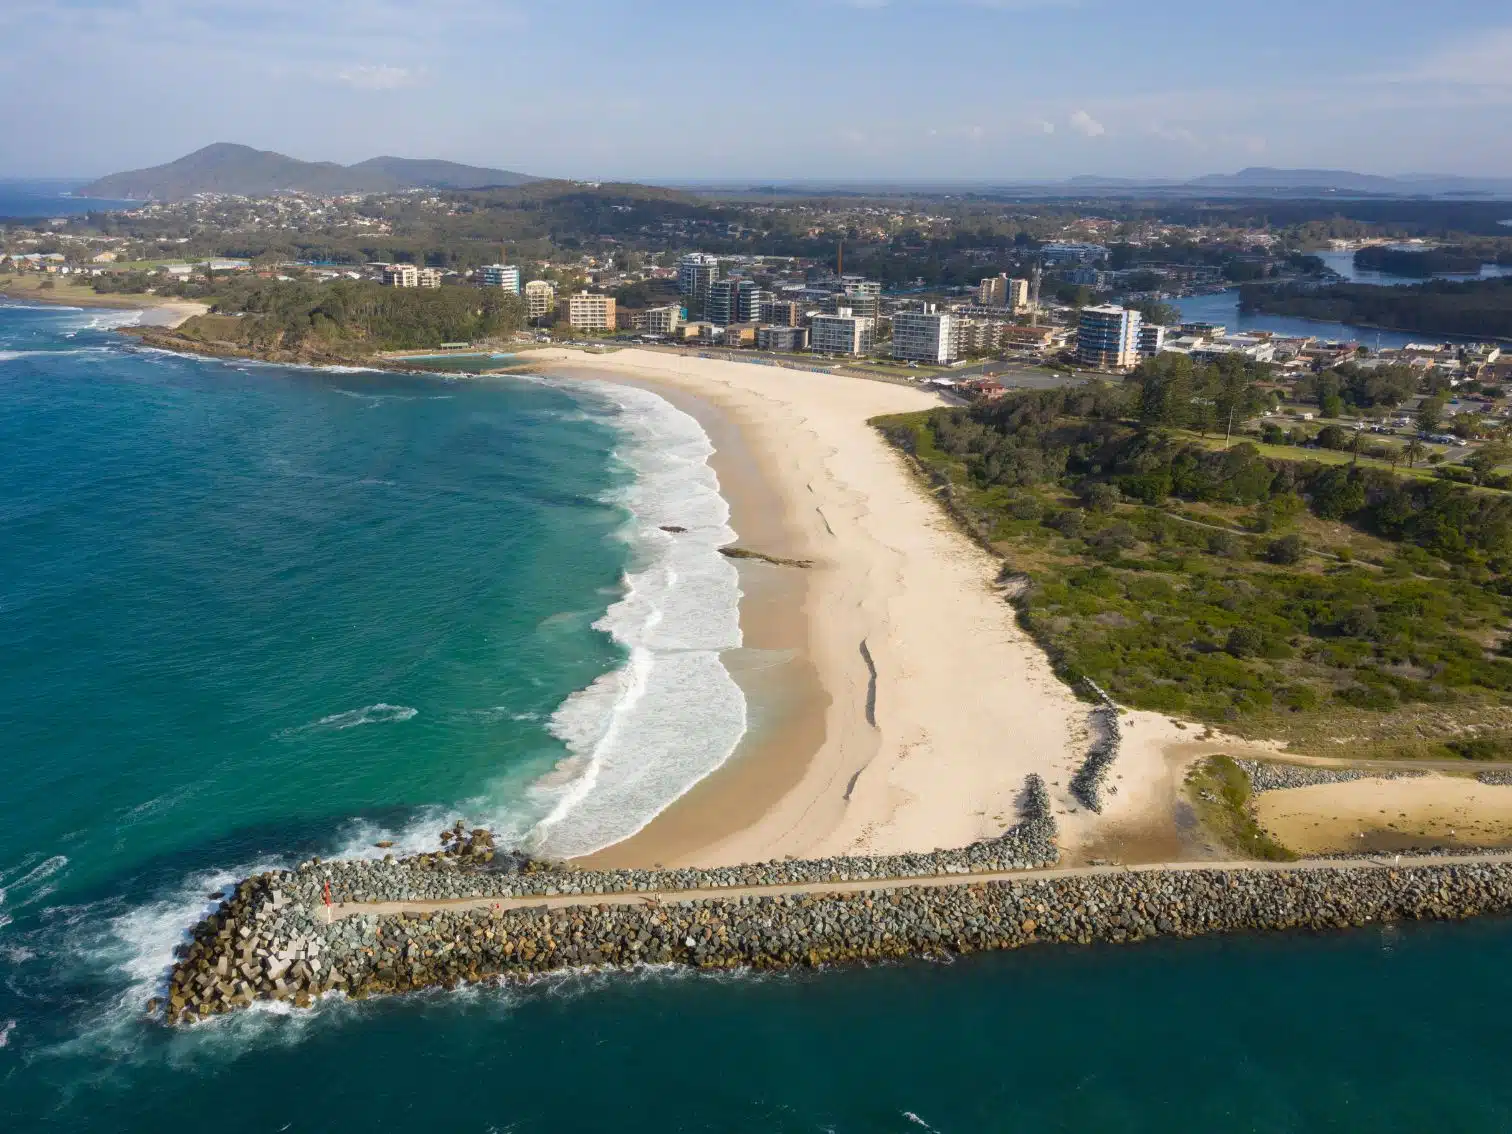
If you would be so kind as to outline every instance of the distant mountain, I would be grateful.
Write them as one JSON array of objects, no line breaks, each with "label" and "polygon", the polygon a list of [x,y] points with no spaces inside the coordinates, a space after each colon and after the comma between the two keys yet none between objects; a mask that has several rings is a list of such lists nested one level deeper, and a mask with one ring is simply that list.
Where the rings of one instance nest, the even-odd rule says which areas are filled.
[{"label": "distant mountain", "polygon": [[389,192],[415,188],[472,188],[521,185],[538,179],[511,171],[472,167],[445,161],[379,157],[348,167],[329,162],[308,162],[231,143],[215,143],[164,165],[106,176],[75,191],[77,195],[97,198],[175,200],[206,191],[256,197],[289,190],[328,194]]},{"label": "distant mountain", "polygon": [[413,159],[386,156],[374,158],[346,168],[351,172],[362,171],[393,179],[404,187],[463,189],[522,185],[540,179],[527,175],[510,171],[476,167],[443,160]]},{"label": "distant mountain", "polygon": [[1337,170],[1309,169],[1280,169],[1265,167],[1250,167],[1233,174],[1211,174],[1193,179],[1186,184],[1191,186],[1231,189],[1330,189],[1362,192],[1401,193],[1405,186],[1395,178]]}]

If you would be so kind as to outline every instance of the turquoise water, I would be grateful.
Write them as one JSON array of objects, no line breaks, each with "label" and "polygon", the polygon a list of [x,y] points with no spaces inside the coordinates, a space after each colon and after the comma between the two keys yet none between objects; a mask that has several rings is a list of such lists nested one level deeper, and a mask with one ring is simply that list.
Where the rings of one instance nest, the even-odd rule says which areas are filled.
[{"label": "turquoise water", "polygon": [[[655,400],[567,384],[305,371],[126,352],[101,313],[0,307],[0,1078],[0,1130],[141,1132],[212,1121],[220,1130],[693,1131],[1503,1131],[1512,1126],[1509,922],[1067,950],[762,978],[665,972],[563,976],[528,986],[254,1013],[175,1033],[141,1020],[137,1012],[211,891],[245,870],[393,838],[424,842],[444,815],[482,816],[529,839],[594,842],[632,825],[716,761],[743,719],[715,661],[732,640],[730,577],[708,548],[724,529],[699,433]],[[711,539],[669,544],[655,530],[679,516]]]}]

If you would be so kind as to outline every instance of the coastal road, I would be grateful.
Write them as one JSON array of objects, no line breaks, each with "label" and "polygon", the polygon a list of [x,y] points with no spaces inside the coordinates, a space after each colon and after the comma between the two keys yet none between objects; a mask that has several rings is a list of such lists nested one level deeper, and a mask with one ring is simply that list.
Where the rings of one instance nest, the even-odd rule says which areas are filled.
[{"label": "coastal road", "polygon": [[1223,870],[1261,872],[1290,872],[1327,869],[1370,870],[1442,865],[1512,864],[1512,851],[1490,851],[1476,854],[1382,855],[1342,859],[1316,858],[1285,862],[1239,860],[1092,866],[908,878],[761,885],[736,887],[495,898],[336,904],[330,908],[333,919],[362,914],[381,916],[490,909],[500,912],[523,909],[553,909],[607,905],[661,905],[693,900],[736,900],[749,897],[821,895],[919,887],[956,887],[1003,881],[1029,881],[1117,874]]}]

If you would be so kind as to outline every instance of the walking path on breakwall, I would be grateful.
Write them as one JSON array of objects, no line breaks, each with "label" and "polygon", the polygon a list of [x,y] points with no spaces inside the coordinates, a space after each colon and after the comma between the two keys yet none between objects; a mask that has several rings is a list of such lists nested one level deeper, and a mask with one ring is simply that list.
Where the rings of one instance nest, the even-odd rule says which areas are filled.
[{"label": "walking path on breakwall", "polygon": [[1512,851],[1459,854],[1377,855],[1366,857],[1306,859],[1288,862],[1248,861],[1196,861],[1131,865],[1111,865],[940,875],[936,876],[668,890],[627,891],[598,894],[539,895],[433,901],[344,902],[331,905],[329,916],[334,920],[356,915],[386,916],[495,909],[500,911],[594,907],[602,905],[664,905],[686,901],[731,900],[753,897],[820,895],[912,888],[960,887],[1002,881],[1044,880],[1164,872],[1248,871],[1281,873],[1314,870],[1371,870],[1415,867],[1494,864],[1512,865]]}]

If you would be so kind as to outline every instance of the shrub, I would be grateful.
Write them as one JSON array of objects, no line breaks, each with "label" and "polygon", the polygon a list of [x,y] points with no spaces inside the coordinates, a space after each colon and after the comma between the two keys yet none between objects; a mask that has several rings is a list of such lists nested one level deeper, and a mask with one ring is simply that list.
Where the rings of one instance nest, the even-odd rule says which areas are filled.
[{"label": "shrub", "polygon": [[1471,760],[1491,760],[1512,758],[1512,738],[1504,737],[1475,737],[1447,742],[1446,747],[1460,757]]},{"label": "shrub", "polygon": [[1252,626],[1238,626],[1230,631],[1225,644],[1225,651],[1235,658],[1244,658],[1256,656],[1263,647],[1263,635]]},{"label": "shrub", "polygon": [[1303,557],[1305,547],[1299,536],[1291,534],[1272,541],[1267,545],[1266,556],[1270,562],[1280,565],[1294,565],[1300,562]]}]

